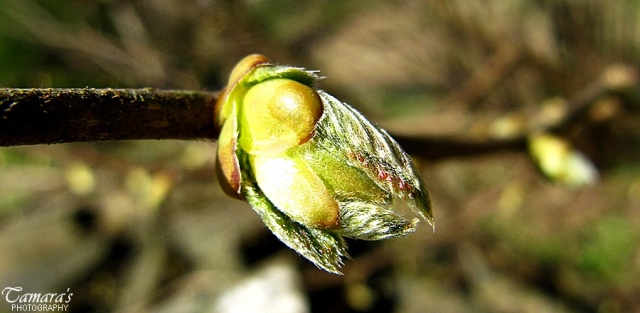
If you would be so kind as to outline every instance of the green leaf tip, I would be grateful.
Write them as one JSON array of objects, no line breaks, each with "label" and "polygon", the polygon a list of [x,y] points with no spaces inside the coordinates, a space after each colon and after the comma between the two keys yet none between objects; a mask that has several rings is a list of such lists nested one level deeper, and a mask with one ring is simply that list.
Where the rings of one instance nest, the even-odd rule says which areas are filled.
[{"label": "green leaf tip", "polygon": [[418,218],[406,219],[395,212],[397,200],[405,201],[417,216],[434,226],[429,196],[419,172],[410,158],[387,132],[375,126],[353,108],[314,86],[319,77],[316,72],[297,67],[277,65],[260,55],[250,55],[238,63],[216,104],[216,121],[221,130],[218,146],[217,166],[222,186],[228,194],[246,200],[267,226],[282,242],[327,272],[339,274],[344,257],[349,257],[343,237],[367,240],[377,240],[404,236],[415,231]]}]

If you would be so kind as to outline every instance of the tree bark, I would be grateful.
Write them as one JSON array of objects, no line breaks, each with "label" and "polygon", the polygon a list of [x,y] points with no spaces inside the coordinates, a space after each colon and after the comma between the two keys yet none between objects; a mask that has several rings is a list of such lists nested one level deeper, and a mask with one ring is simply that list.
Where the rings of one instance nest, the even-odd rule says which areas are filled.
[{"label": "tree bark", "polygon": [[25,89],[4,88],[0,90],[0,146],[7,146],[114,140],[159,139],[216,139],[219,132],[214,125],[214,106],[217,94],[213,92],[145,89]]}]

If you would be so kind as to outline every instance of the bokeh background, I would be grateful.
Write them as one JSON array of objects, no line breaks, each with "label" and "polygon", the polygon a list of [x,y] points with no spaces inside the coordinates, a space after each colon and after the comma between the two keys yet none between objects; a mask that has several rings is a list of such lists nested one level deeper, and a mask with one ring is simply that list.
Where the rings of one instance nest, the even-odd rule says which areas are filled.
[{"label": "bokeh background", "polygon": [[[277,241],[247,204],[224,196],[216,179],[213,141],[160,141],[108,142],[0,148],[0,287],[21,286],[25,292],[72,292],[71,312],[640,312],[640,87],[636,70],[640,57],[640,1],[630,0],[395,1],[195,0],[0,0],[0,87],[149,87],[220,91],[233,65],[246,54],[261,52],[277,62],[317,69],[327,78],[318,86],[346,101],[403,140],[422,171],[433,199],[436,231],[421,223],[417,232],[407,238],[376,242],[349,241],[351,257],[342,277],[322,272]],[[578,184],[544,174],[525,144],[528,137],[547,130],[578,154]],[[2,296],[0,311],[12,310]]]}]

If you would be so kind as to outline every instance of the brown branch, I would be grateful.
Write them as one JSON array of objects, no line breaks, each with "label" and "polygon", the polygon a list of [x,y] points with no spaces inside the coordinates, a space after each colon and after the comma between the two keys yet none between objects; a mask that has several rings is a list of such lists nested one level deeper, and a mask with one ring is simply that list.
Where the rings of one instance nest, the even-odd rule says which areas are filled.
[{"label": "brown branch", "polygon": [[503,44],[497,48],[495,53],[481,66],[478,67],[467,81],[444,101],[446,103],[467,105],[474,102],[479,98],[483,97],[491,91],[498,83],[506,78],[508,73],[513,70],[522,58],[522,53],[518,49],[511,45],[507,44]]},{"label": "brown branch", "polygon": [[19,89],[5,88],[0,90],[0,146],[47,144],[88,141],[152,139],[217,139],[217,131],[214,126],[213,109],[217,93],[196,91],[186,91],[143,89]]},{"label": "brown branch", "polygon": [[447,134],[436,135],[428,129],[423,128],[428,124],[428,116],[416,116],[409,120],[390,120],[382,122],[383,128],[387,129],[409,154],[413,154],[429,160],[437,160],[454,157],[466,157],[504,151],[526,151],[528,137],[534,134],[544,132],[560,132],[565,128],[581,121],[588,123],[595,121],[590,121],[587,113],[597,102],[598,98],[610,92],[620,92],[635,91],[640,81],[640,75],[634,67],[621,65],[612,65],[602,73],[601,77],[570,98],[559,103],[562,113],[551,119],[542,112],[524,117],[519,123],[515,124],[510,134],[495,135],[487,128],[505,116],[483,116],[468,114],[466,119],[458,121],[459,126],[457,130]]},{"label": "brown branch", "polygon": [[418,156],[423,159],[431,161],[438,161],[451,158],[467,157],[471,157],[493,153],[512,151],[527,151],[527,142],[526,138],[515,138],[507,140],[500,140],[480,142],[450,137],[422,137],[400,136],[391,134],[408,154]]},{"label": "brown branch", "polygon": [[[142,89],[86,89],[0,89],[0,146],[5,146],[112,140],[157,139],[216,139],[219,132],[214,125],[213,109],[217,94],[213,92]],[[424,130],[419,126],[425,124],[425,117],[419,117],[412,122],[387,121],[381,125],[390,131],[407,152],[430,160],[479,155],[503,151],[525,151],[527,139],[531,134],[548,131],[554,131],[573,123],[588,110],[598,97],[609,91],[626,90],[638,84],[638,74],[633,68],[622,66],[612,66],[604,72],[601,78],[564,103],[564,115],[552,120],[531,116],[508,136],[493,136],[488,133],[482,136],[472,133],[469,129],[480,129],[469,122],[460,122],[466,128],[450,135],[437,135]],[[498,117],[489,119],[495,121]]]}]

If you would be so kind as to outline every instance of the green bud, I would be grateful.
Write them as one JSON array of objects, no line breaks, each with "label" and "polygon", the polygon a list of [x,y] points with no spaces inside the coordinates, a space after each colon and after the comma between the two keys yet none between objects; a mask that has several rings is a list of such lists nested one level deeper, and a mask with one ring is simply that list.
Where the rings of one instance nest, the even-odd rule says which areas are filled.
[{"label": "green bud", "polygon": [[290,79],[276,78],[256,84],[249,89],[243,99],[240,144],[245,151],[250,154],[279,154],[292,147],[297,146],[307,141],[311,136],[315,128],[316,123],[322,114],[322,103],[316,92],[310,87]]},{"label": "green bud", "polygon": [[251,156],[251,162],[257,183],[266,196],[278,209],[282,211],[295,221],[315,228],[336,228],[339,224],[339,207],[332,194],[323,182],[302,159],[283,156]]},{"label": "green bud", "polygon": [[229,85],[222,93],[216,106],[217,120],[221,127],[218,149],[218,168],[222,186],[232,195],[245,199],[280,240],[318,266],[336,274],[347,251],[342,236],[370,240],[402,236],[414,231],[418,219],[406,219],[394,212],[395,199],[404,200],[417,215],[433,225],[430,201],[423,182],[411,159],[387,133],[373,125],[357,111],[324,92],[312,88],[318,77],[314,72],[299,68],[271,64],[264,56],[252,55],[241,61],[232,72]]},{"label": "green bud", "polygon": [[218,119],[217,124],[221,126],[231,114],[231,111],[234,106],[234,102],[231,95],[232,91],[236,88],[237,85],[246,74],[261,64],[271,63],[269,59],[262,55],[256,54],[252,54],[242,59],[233,69],[230,75],[227,87],[224,89],[218,97],[215,107],[215,115]]}]

